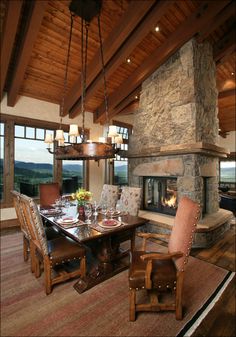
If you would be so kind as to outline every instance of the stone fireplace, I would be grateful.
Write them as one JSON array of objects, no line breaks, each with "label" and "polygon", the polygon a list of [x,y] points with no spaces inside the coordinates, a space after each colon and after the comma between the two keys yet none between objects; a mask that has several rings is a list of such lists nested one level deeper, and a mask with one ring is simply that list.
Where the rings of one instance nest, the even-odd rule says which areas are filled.
[{"label": "stone fireplace", "polygon": [[154,211],[166,214],[175,215],[177,207],[177,177],[144,177],[143,182],[143,210],[149,210]]},{"label": "stone fireplace", "polygon": [[[226,157],[226,150],[217,146],[218,139],[217,94],[215,72],[215,64],[213,59],[211,46],[207,43],[199,44],[193,39],[187,43],[142,84],[139,109],[133,127],[133,133],[131,137],[128,154],[129,162],[129,185],[139,187],[147,191],[147,180],[155,177],[166,178],[174,177],[176,181],[176,189],[177,201],[183,196],[187,196],[200,203],[202,211],[202,220],[205,216],[219,213],[218,176],[218,163],[219,157]],[[152,196],[152,200],[143,199],[143,208],[148,210],[148,203],[154,206],[156,196]],[[152,185],[152,180],[149,180],[149,195],[152,189],[162,189],[160,182],[158,186]],[[154,207],[152,211],[161,212]]]}]

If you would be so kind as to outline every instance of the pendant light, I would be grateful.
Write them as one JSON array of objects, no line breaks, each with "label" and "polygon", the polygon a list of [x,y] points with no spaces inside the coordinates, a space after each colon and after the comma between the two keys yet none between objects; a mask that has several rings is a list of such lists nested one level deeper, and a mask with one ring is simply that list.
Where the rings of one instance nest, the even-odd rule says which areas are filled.
[{"label": "pendant light", "polygon": [[[108,103],[106,81],[105,70],[101,32],[100,13],[102,2],[101,0],[72,0],[69,8],[71,12],[71,26],[67,57],[65,78],[64,81],[64,90],[60,113],[61,117],[63,115],[65,94],[67,85],[67,76],[73,23],[73,16],[79,16],[81,23],[81,104],[82,124],[80,136],[81,140],[81,144],[76,142],[78,135],[79,137],[78,125],[74,124],[70,125],[69,131],[70,141],[69,145],[64,146],[64,139],[63,130],[57,130],[55,140],[58,140],[58,145],[53,153],[50,148],[50,146],[47,148],[49,152],[55,154],[56,159],[94,160],[114,158],[120,147],[123,142],[122,136],[117,133],[116,126],[112,125],[109,126]],[[99,39],[103,77],[104,91],[105,112],[106,120],[105,127],[107,131],[107,137],[100,137],[98,142],[86,139],[85,126],[85,109],[86,87],[87,56],[88,46],[88,39],[89,21],[93,19],[97,15]],[[46,136],[45,143],[50,144],[51,138]]]}]

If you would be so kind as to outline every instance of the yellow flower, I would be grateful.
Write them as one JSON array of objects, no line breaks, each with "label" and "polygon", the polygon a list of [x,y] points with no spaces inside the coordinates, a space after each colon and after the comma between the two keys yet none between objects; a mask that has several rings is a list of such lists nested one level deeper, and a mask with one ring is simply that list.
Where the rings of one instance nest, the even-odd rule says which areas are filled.
[{"label": "yellow flower", "polygon": [[82,188],[80,188],[80,189],[76,191],[77,192],[71,194],[71,196],[73,200],[77,200],[78,202],[78,204],[83,204],[91,199],[92,195],[92,193],[91,192],[86,190]]}]

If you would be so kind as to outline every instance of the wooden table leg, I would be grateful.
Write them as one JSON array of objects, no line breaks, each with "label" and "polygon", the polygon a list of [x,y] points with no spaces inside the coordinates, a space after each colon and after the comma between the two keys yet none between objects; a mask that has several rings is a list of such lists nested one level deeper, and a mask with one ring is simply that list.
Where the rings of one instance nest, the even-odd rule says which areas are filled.
[{"label": "wooden table leg", "polygon": [[97,273],[91,273],[93,274],[88,273],[85,277],[81,277],[76,283],[73,287],[80,293],[81,293],[106,280],[120,272],[128,268],[128,263],[121,262],[117,255],[117,250],[114,250],[112,246],[112,240],[110,235],[99,240],[99,247],[96,240],[96,256],[99,261],[97,268]]}]

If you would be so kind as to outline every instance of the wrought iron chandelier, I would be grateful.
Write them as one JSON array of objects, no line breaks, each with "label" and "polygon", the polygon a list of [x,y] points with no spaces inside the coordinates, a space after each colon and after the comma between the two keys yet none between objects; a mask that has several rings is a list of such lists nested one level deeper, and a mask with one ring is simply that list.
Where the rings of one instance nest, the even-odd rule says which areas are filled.
[{"label": "wrought iron chandelier", "polygon": [[[52,134],[46,134],[45,141],[48,145],[47,149],[51,154],[55,154],[55,158],[61,160],[96,160],[114,158],[116,153],[118,153],[120,146],[123,142],[122,136],[117,133],[116,126],[112,125],[109,126],[108,113],[108,103],[106,81],[105,70],[101,32],[100,17],[100,13],[102,2],[101,0],[72,0],[69,7],[71,15],[71,22],[69,39],[65,72],[63,93],[60,108],[60,126],[56,133],[55,139],[54,140]],[[87,51],[88,47],[88,30],[89,22],[97,15],[99,37],[104,89],[104,97],[106,122],[105,126],[107,130],[107,137],[99,137],[99,141],[95,142],[87,139],[85,129],[85,108],[86,86]],[[78,125],[74,124],[70,125],[69,133],[70,139],[70,144],[66,145],[63,131],[61,126],[62,124],[62,117],[64,109],[64,103],[67,86],[67,77],[73,26],[73,20],[76,15],[81,18],[81,102],[82,124],[81,133],[79,134]],[[54,141],[55,145],[55,150],[51,151],[51,145]],[[79,135],[82,141],[79,143],[76,142]]]}]

